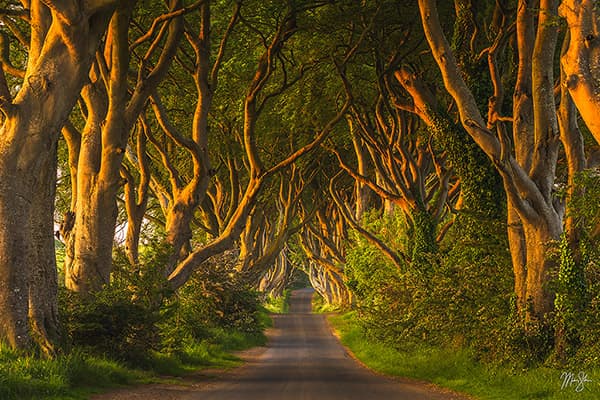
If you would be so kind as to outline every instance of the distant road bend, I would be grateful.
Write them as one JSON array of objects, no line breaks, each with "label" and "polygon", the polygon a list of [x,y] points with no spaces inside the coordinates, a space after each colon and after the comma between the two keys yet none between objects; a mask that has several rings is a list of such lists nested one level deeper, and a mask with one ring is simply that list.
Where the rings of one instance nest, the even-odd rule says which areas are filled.
[{"label": "distant road bend", "polygon": [[360,365],[350,357],[329,330],[324,315],[311,314],[311,303],[312,289],[303,289],[292,293],[289,314],[274,316],[275,328],[268,347],[258,360],[246,366],[238,373],[226,376],[186,399],[209,400],[370,400],[379,399],[383,400],[408,399],[412,400],[431,399],[466,399],[457,395],[440,391],[423,384],[399,382],[373,373]]}]

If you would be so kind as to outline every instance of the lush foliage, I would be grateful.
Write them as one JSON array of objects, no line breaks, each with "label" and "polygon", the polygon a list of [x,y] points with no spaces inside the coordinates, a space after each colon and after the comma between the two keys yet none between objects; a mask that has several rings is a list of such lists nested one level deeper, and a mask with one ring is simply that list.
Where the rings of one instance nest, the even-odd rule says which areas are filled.
[{"label": "lush foliage", "polygon": [[[399,346],[411,346],[417,341],[424,341],[431,344],[456,345],[472,344],[480,347],[482,352],[499,351],[496,340],[503,335],[499,330],[510,310],[511,283],[509,279],[504,280],[498,279],[498,271],[505,270],[504,276],[510,277],[509,260],[493,254],[490,248],[461,246],[461,251],[456,251],[456,246],[443,247],[437,254],[431,253],[427,256],[432,269],[426,276],[408,262],[402,271],[391,264],[375,247],[358,240],[352,246],[347,257],[349,285],[357,297],[360,315],[370,333],[383,340],[392,342]],[[378,226],[385,237],[406,237],[402,233],[402,226],[382,223]],[[456,230],[448,234],[448,242],[455,244],[460,240],[460,231]],[[371,222],[370,227],[376,228],[378,224]],[[495,252],[502,243],[495,243]]]},{"label": "lush foliage", "polygon": [[[363,362],[371,368],[382,373],[428,381],[444,387],[473,395],[481,399],[596,399],[599,388],[600,368],[575,369],[558,369],[541,367],[525,370],[497,365],[492,366],[478,361],[477,356],[468,350],[445,346],[430,346],[423,344],[396,348],[369,335],[358,321],[354,312],[329,319],[341,337],[342,342]],[[584,382],[579,392],[576,383],[564,384],[567,373],[573,373],[577,379],[583,372],[591,382]]]},{"label": "lush foliage", "polygon": [[[558,267],[550,284],[557,293],[555,313],[545,323],[523,322],[526,317],[517,314],[512,290],[511,263],[501,222],[494,224],[490,219],[482,220],[481,216],[465,215],[458,219],[440,244],[438,252],[429,254],[429,264],[435,266],[426,277],[408,261],[402,270],[392,264],[380,251],[357,235],[348,243],[347,268],[347,284],[356,296],[359,321],[367,338],[404,352],[422,346],[466,350],[475,359],[516,368],[535,368],[540,365],[559,366],[575,368],[597,368],[599,364],[600,301],[599,290],[597,221],[600,183],[595,172],[586,171],[578,176],[570,213],[582,233],[575,246],[569,244],[565,234],[560,242],[549,245],[549,251],[554,251]],[[364,224],[394,248],[402,249],[409,245],[402,240],[408,237],[401,217],[371,214]],[[477,231],[488,234],[477,236]]]},{"label": "lush foliage", "polygon": [[219,343],[225,332],[234,332],[261,340],[264,320],[261,316],[258,294],[248,287],[231,269],[231,264],[223,257],[215,264],[195,275],[186,286],[176,293],[168,290],[166,283],[155,267],[165,258],[160,245],[153,251],[147,249],[147,255],[141,263],[138,272],[132,272],[124,258],[116,257],[123,264],[116,270],[112,284],[100,292],[82,295],[64,290],[62,300],[63,321],[69,345],[97,355],[104,355],[136,365],[151,363],[155,353],[179,354],[198,343]]},{"label": "lush foliage", "polygon": [[568,213],[578,228],[580,236],[573,242],[565,233],[557,245],[556,255],[560,265],[556,278],[556,328],[564,336],[564,348],[561,348],[562,354],[556,354],[560,358],[566,359],[571,362],[588,366],[600,364],[600,303],[600,266],[597,262],[600,258],[599,250],[598,219],[600,215],[600,177],[595,169],[583,171],[575,177],[572,191],[573,195]]},{"label": "lush foliage", "polygon": [[283,295],[278,297],[274,297],[270,295],[264,300],[263,304],[266,310],[272,313],[287,313],[289,310],[289,300],[291,293],[289,289],[284,291]]}]

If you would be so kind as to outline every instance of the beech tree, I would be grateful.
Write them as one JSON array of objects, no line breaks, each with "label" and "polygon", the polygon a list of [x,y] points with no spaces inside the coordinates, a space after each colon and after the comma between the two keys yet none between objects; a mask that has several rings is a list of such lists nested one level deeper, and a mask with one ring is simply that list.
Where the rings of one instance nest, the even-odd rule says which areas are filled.
[{"label": "beech tree", "polygon": [[[148,99],[167,72],[177,49],[183,33],[183,15],[197,6],[184,8],[180,0],[171,0],[168,5],[170,10],[156,18],[149,31],[130,44],[131,23],[136,1],[121,2],[110,24],[106,41],[90,74],[90,81],[82,92],[86,121],[83,129],[78,157],[76,189],[72,192],[77,196],[74,209],[70,214],[75,223],[67,224],[72,230],[63,232],[67,243],[67,253],[65,269],[66,286],[72,290],[80,292],[94,291],[109,283],[112,263],[112,252],[117,213],[117,195],[121,188],[121,172],[129,135]],[[138,63],[138,73],[132,89],[129,82],[129,70],[132,51],[147,41],[151,41]],[[164,40],[164,46],[158,46]]]},{"label": "beech tree", "polygon": [[600,44],[598,34],[600,30],[598,15],[599,11],[597,3],[591,0],[562,0],[559,9],[560,15],[565,18],[568,26],[568,35],[566,39],[567,47],[561,57],[561,65],[565,74],[564,84],[576,105],[579,112],[586,125],[597,142],[600,143],[600,124],[597,117],[600,109],[600,100],[598,95],[600,91],[599,81],[600,73],[597,66],[600,61]]},{"label": "beech tree", "polygon": [[250,282],[256,283],[260,282],[263,275],[276,265],[281,253],[291,236],[298,232],[312,215],[310,213],[300,220],[297,209],[300,205],[300,199],[306,187],[310,182],[310,176],[306,179],[295,165],[291,165],[289,171],[282,171],[279,177],[279,189],[278,194],[268,196],[275,202],[270,207],[264,204],[257,204],[255,210],[250,217],[245,229],[240,238],[240,262],[237,269],[248,277]]},{"label": "beech tree", "polygon": [[548,254],[547,246],[559,239],[562,232],[562,215],[554,200],[553,194],[559,142],[559,133],[554,98],[554,50],[557,44],[558,28],[553,22],[558,10],[558,1],[541,1],[537,17],[537,29],[534,23],[534,8],[526,1],[519,1],[517,12],[517,42],[519,54],[518,73],[515,89],[512,116],[514,141],[509,140],[500,104],[503,88],[499,75],[494,74],[497,60],[491,58],[489,63],[494,90],[487,122],[483,118],[472,92],[466,85],[453,53],[445,37],[439,22],[435,1],[420,0],[419,5],[424,31],[432,53],[440,69],[447,90],[456,103],[463,127],[491,159],[502,178],[508,201],[509,218],[509,239],[515,277],[515,291],[520,309],[527,314],[528,320],[543,322],[553,309],[554,292],[547,285],[554,262]]},{"label": "beech tree", "polygon": [[50,352],[57,333],[56,296],[57,283],[53,235],[53,199],[55,175],[56,145],[60,131],[76,101],[85,82],[100,41],[104,37],[108,23],[118,2],[102,0],[81,2],[73,1],[24,1],[3,11],[10,18],[17,14],[28,19],[30,30],[27,44],[27,66],[20,86],[13,97],[7,83],[6,74],[0,72],[2,123],[1,129],[0,150],[0,217],[2,221],[0,232],[0,337],[15,348],[25,348],[31,345],[30,325],[45,351]]},{"label": "beech tree", "polygon": [[[241,122],[243,127],[241,137],[243,143],[248,170],[245,186],[234,211],[220,233],[218,237],[206,244],[193,249],[188,256],[181,260],[174,270],[169,274],[168,280],[173,288],[178,288],[188,280],[193,271],[201,266],[204,261],[233,247],[246,227],[246,222],[255,206],[258,197],[271,177],[289,167],[299,159],[319,146],[342,118],[349,104],[348,97],[332,106],[335,110],[329,119],[321,125],[309,130],[309,139],[291,149],[282,157],[275,157],[267,163],[260,147],[260,118],[274,98],[278,98],[301,79],[305,70],[301,67],[292,71],[282,55],[287,42],[299,31],[298,20],[306,12],[322,6],[319,2],[296,6],[291,4],[277,17],[275,30],[268,39],[263,37],[264,48],[257,61],[253,76],[248,84],[244,99]],[[282,73],[276,74],[277,68],[281,68]]]}]

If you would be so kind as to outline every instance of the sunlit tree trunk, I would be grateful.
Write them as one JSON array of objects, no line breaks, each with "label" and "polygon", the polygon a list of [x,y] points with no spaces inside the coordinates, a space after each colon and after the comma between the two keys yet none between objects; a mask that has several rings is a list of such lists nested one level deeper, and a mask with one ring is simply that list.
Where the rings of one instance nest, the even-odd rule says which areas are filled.
[{"label": "sunlit tree trunk", "polygon": [[124,112],[126,106],[125,97],[127,87],[125,74],[128,67],[128,31],[133,2],[119,6],[110,24],[105,53],[106,61],[110,68],[109,83],[105,89],[100,66],[96,70],[86,96],[86,104],[88,111],[88,118],[83,134],[78,166],[78,184],[73,237],[73,255],[65,269],[66,286],[72,290],[80,292],[95,291],[109,283],[112,264],[112,249],[115,225],[117,215],[116,196],[120,186],[120,166],[125,151],[127,130]]},{"label": "sunlit tree trunk", "polygon": [[[55,179],[51,172],[55,170],[55,148],[59,133],[81,90],[100,39],[104,33],[115,3],[110,1],[89,1],[84,3],[66,1],[49,3],[48,7],[41,2],[33,2],[30,9],[31,33],[27,70],[21,89],[14,100],[4,98],[0,106],[5,116],[0,132],[0,217],[3,222],[0,228],[0,338],[16,348],[28,347],[31,342],[29,312],[30,302],[34,329],[45,338],[40,341],[46,349],[51,341],[56,300],[53,285],[55,266],[50,250],[53,236],[52,215],[40,215],[52,211],[52,206],[47,204],[53,192],[49,187]],[[51,285],[45,289],[31,287],[42,283]],[[38,265],[29,265],[33,260]]]},{"label": "sunlit tree trunk", "polygon": [[600,25],[598,5],[596,1],[590,0],[562,0],[559,11],[566,21],[569,29],[568,48],[562,55],[561,63],[565,76],[564,83],[577,107],[582,118],[597,142],[600,143],[600,120],[598,116],[600,112]]},{"label": "sunlit tree trunk", "polygon": [[[357,173],[363,176],[368,176],[367,168],[368,152],[365,144],[356,131],[351,118],[347,118],[351,134],[353,147],[357,161]],[[355,217],[357,221],[361,221],[365,212],[368,210],[369,206],[370,192],[368,186],[361,182],[357,181],[355,183]]]},{"label": "sunlit tree trunk", "polygon": [[[443,77],[446,88],[457,103],[462,125],[494,163],[502,177],[507,196],[523,224],[523,239],[517,238],[516,249],[524,242],[526,260],[524,267],[516,266],[517,285],[524,284],[525,290],[516,287],[517,295],[521,292],[520,307],[526,313],[529,320],[544,321],[553,309],[553,293],[547,284],[554,264],[546,249],[551,243],[559,238],[562,231],[561,215],[554,207],[552,193],[558,149],[558,130],[553,91],[553,62],[558,30],[552,20],[557,14],[557,1],[541,0],[538,24],[531,58],[525,62],[531,62],[531,83],[532,97],[533,113],[515,114],[514,118],[529,118],[533,125],[533,142],[528,148],[532,155],[530,168],[522,164],[510,153],[508,139],[502,132],[502,125],[492,121],[498,128],[498,136],[488,129],[479,111],[474,97],[462,78],[455,59],[441,29],[434,0],[419,0],[421,16],[427,39]],[[527,1],[519,1],[519,7],[531,8]]]},{"label": "sunlit tree trunk", "polygon": [[[98,54],[99,61],[92,76],[88,92],[84,93],[88,114],[79,154],[77,199],[75,207],[75,222],[70,241],[72,256],[67,259],[68,263],[65,267],[67,287],[73,291],[86,292],[99,290],[109,282],[112,269],[112,253],[115,229],[118,212],[117,197],[122,185],[121,168],[127,145],[129,133],[139,116],[147,100],[166,74],[181,38],[183,26],[180,0],[169,0],[170,18],[164,23],[169,25],[162,49],[156,44],[151,47],[141,63],[139,78],[131,92],[128,84],[130,61],[129,28],[136,1],[129,0],[121,3],[110,24],[103,55]],[[161,50],[153,67],[148,71],[148,63],[157,48]],[[162,36],[153,40],[161,43]]]}]

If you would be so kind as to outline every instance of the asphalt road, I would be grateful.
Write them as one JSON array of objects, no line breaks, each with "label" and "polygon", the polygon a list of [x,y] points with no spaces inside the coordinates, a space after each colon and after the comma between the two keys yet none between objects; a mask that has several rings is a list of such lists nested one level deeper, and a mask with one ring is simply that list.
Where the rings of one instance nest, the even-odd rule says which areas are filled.
[{"label": "asphalt road", "polygon": [[289,314],[275,316],[275,328],[266,351],[256,360],[244,367],[240,372],[223,378],[184,399],[223,400],[342,400],[408,399],[415,400],[426,399],[463,399],[456,395],[445,393],[423,384],[393,380],[373,373],[360,365],[348,355],[343,347],[331,333],[323,315],[311,314],[310,300],[313,292],[307,289],[293,292]]}]

